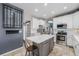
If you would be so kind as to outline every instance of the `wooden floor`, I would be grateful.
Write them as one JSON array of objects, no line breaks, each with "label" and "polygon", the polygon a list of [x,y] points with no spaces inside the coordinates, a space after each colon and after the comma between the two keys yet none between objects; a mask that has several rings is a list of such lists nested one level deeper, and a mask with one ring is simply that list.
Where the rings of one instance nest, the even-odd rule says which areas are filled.
[{"label": "wooden floor", "polygon": [[[62,42],[59,43],[61,44],[57,44],[55,43],[53,50],[50,52],[48,56],[74,56],[75,54],[74,53],[74,49],[68,46],[67,46]],[[25,56],[25,48],[24,47],[18,51],[16,51],[16,53],[14,52],[6,55],[11,56]]]},{"label": "wooden floor", "polygon": [[[49,54],[48,56],[75,56],[74,51],[75,50],[71,47],[65,45],[65,43],[61,42],[59,43],[61,44],[56,44],[55,42],[55,45],[53,49]],[[22,54],[19,56],[24,56]],[[24,50],[23,52],[25,53]],[[17,55],[18,55],[18,54],[17,53]]]},{"label": "wooden floor", "polygon": [[65,45],[55,44],[54,48],[53,49],[50,53],[49,56],[74,56],[75,54],[74,53],[74,49],[70,47]]}]

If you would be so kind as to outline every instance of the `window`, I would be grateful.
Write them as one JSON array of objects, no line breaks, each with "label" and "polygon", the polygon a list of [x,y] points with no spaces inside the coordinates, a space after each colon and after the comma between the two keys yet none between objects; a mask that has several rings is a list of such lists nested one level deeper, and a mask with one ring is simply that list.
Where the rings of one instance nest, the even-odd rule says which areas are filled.
[{"label": "window", "polygon": [[15,6],[12,7],[5,4],[3,4],[3,27],[6,28],[22,28],[22,17],[23,11],[17,8],[17,9],[13,7]]}]

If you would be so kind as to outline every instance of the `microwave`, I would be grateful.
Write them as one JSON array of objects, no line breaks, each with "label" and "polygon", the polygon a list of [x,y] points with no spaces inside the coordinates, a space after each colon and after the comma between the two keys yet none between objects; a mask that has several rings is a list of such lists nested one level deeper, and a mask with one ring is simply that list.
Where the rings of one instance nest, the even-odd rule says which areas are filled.
[{"label": "microwave", "polygon": [[57,28],[67,28],[67,24],[57,24]]}]

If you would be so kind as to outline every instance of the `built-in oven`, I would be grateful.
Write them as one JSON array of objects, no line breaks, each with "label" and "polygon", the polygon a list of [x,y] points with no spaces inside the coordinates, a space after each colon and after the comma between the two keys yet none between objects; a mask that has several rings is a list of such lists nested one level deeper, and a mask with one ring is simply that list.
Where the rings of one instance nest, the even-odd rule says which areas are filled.
[{"label": "built-in oven", "polygon": [[65,41],[65,37],[67,37],[67,32],[66,32],[60,31],[62,32],[59,32],[56,34],[57,40],[64,41]]},{"label": "built-in oven", "polygon": [[67,39],[67,30],[66,32],[67,28],[67,24],[57,24],[57,30],[58,30],[56,34],[56,43],[59,43],[59,41],[66,41]]}]

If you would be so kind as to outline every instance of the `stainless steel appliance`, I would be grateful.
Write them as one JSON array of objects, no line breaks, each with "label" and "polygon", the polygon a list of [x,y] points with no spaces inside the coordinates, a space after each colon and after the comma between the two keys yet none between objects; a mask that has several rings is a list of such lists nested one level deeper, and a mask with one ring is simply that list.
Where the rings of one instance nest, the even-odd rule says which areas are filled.
[{"label": "stainless steel appliance", "polygon": [[57,38],[56,43],[59,43],[59,41],[65,41],[67,37],[67,32],[61,31],[57,33],[56,36],[56,40]]},{"label": "stainless steel appliance", "polygon": [[66,28],[67,30],[67,24],[58,24],[57,27],[58,31],[56,35],[56,43],[59,43],[59,41],[65,41],[66,42],[67,37],[67,33]]}]

